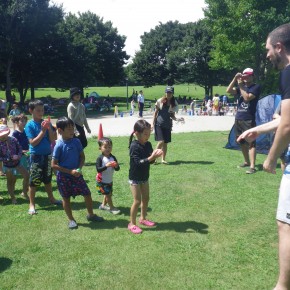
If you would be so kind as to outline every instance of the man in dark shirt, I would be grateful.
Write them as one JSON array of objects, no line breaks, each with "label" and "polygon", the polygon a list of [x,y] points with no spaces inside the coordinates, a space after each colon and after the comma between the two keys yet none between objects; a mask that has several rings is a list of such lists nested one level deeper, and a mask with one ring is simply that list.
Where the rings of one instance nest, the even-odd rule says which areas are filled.
[{"label": "man in dark shirt", "polygon": [[[280,92],[282,97],[281,106],[281,117],[252,129],[248,130],[241,135],[238,140],[246,139],[249,141],[253,141],[261,134],[276,130],[275,138],[273,144],[263,165],[264,170],[269,173],[276,173],[277,160],[283,151],[290,142],[290,78],[290,24],[284,24],[273,30],[268,36],[266,44],[267,57],[276,69],[281,70],[280,77]],[[276,286],[274,290],[290,289],[290,162],[290,152],[288,147],[286,168],[282,178],[279,190],[279,197],[276,218],[278,227],[279,243],[279,277]]]},{"label": "man in dark shirt", "polygon": [[[256,126],[255,119],[256,109],[257,103],[259,99],[261,88],[260,90],[260,85],[254,83],[254,72],[252,68],[247,68],[241,73],[237,73],[229,85],[226,92],[238,97],[237,112],[235,118],[235,132],[237,138],[245,131]],[[251,174],[256,172],[255,166],[256,154],[256,143],[255,141],[247,143],[243,139],[240,143],[244,159],[244,163],[239,166],[243,168],[250,166],[250,169],[246,171],[247,174]]]}]

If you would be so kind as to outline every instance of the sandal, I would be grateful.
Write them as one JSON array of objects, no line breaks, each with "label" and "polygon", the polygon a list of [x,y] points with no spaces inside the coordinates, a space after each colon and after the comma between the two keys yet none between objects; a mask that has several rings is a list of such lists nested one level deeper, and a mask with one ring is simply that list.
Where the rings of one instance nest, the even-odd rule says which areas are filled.
[{"label": "sandal", "polygon": [[247,163],[244,163],[240,165],[239,164],[238,168],[243,168],[248,167],[251,165]]},{"label": "sandal", "polygon": [[141,224],[148,227],[152,227],[156,225],[156,223],[152,221],[148,220],[139,220],[139,224]]},{"label": "sandal", "polygon": [[142,233],[142,229],[135,225],[130,224],[129,223],[128,228],[133,234],[141,234]]}]

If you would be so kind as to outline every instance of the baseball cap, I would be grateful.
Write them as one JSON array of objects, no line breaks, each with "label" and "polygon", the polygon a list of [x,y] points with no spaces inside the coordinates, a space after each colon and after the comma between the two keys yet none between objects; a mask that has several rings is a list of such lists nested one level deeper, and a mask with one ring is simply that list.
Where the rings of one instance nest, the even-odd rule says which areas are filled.
[{"label": "baseball cap", "polygon": [[10,130],[7,125],[1,124],[0,127],[0,137],[7,135],[8,136],[10,132]]},{"label": "baseball cap", "polygon": [[165,90],[165,93],[172,92],[170,93],[174,93],[174,88],[171,86],[167,86]]},{"label": "baseball cap", "polygon": [[70,91],[70,97],[71,99],[74,95],[81,94],[81,90],[79,88],[75,87],[73,88],[71,88]]},{"label": "baseball cap", "polygon": [[245,70],[244,68],[243,74],[246,75],[254,75],[254,70],[251,68],[246,68]]}]

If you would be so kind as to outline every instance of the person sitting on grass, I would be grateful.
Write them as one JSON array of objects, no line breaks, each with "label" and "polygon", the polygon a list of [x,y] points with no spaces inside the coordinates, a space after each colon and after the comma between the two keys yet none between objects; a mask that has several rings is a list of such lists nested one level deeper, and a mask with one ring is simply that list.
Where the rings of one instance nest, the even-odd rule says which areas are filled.
[{"label": "person sitting on grass", "polygon": [[57,171],[57,185],[63,200],[63,207],[69,220],[68,225],[69,229],[76,229],[78,226],[72,214],[70,198],[79,195],[83,195],[88,213],[87,218],[88,221],[99,222],[105,221],[102,217],[96,215],[93,211],[93,204],[90,191],[83,177],[81,170],[85,161],[85,155],[80,140],[74,137],[74,131],[75,125],[73,121],[66,117],[62,117],[57,120],[56,125],[60,137],[57,141],[53,151],[52,162],[52,168]]},{"label": "person sitting on grass", "polygon": [[103,137],[98,142],[98,144],[102,154],[97,157],[96,164],[96,168],[98,173],[96,177],[96,181],[97,187],[98,192],[104,195],[103,201],[99,208],[101,210],[107,210],[111,213],[116,215],[120,213],[120,210],[114,207],[112,199],[113,185],[113,177],[114,171],[119,171],[120,169],[118,162],[115,156],[111,154],[112,150],[112,139]]}]

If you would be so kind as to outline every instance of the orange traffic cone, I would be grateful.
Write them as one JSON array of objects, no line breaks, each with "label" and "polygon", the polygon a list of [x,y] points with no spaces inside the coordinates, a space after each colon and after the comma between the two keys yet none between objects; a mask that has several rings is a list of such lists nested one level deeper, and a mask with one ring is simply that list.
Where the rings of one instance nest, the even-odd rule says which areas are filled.
[{"label": "orange traffic cone", "polygon": [[98,140],[102,139],[103,137],[103,132],[102,125],[100,122],[98,136]]}]

